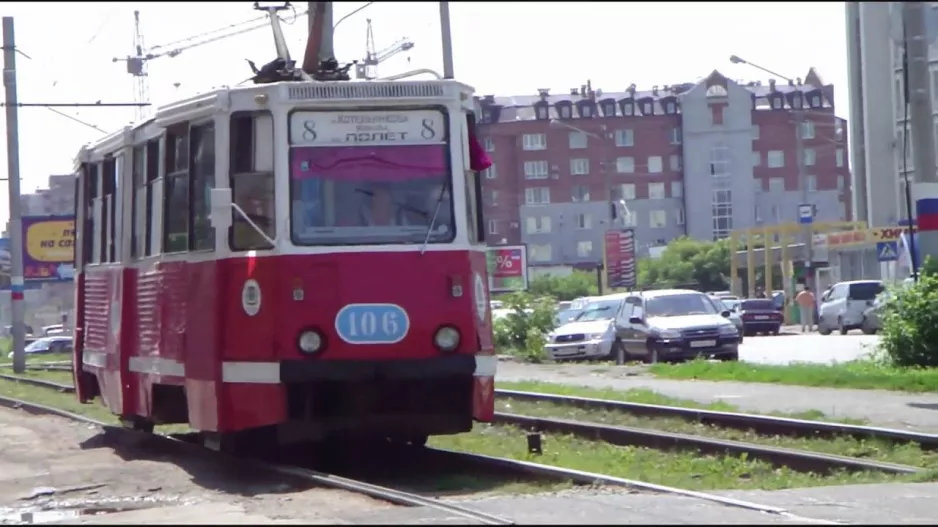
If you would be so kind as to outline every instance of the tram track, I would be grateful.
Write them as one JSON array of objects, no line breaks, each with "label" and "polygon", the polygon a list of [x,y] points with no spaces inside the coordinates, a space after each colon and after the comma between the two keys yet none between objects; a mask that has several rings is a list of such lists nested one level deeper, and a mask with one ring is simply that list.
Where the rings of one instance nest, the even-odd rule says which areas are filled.
[{"label": "tram track", "polygon": [[[782,508],[723,496],[601,474],[513,459],[428,447],[400,446],[406,450],[418,450],[430,461],[435,459],[481,467],[487,467],[494,471],[511,472],[536,478],[566,481],[579,485],[622,487],[641,492],[676,495],[777,516],[795,522],[838,526],[841,522],[800,516]],[[328,487],[346,490],[404,506],[421,506],[450,513],[488,525],[513,525],[515,521],[425,496],[317,471],[299,466],[289,466],[252,459],[238,459],[259,468],[289,477],[295,477]],[[99,421],[53,407],[0,396],[0,407],[22,410],[35,415],[51,415],[95,426],[108,433],[140,435],[144,433]],[[1,379],[68,393],[74,393],[74,386],[43,380],[0,374]],[[198,449],[222,456],[229,457],[207,449],[195,443],[160,434],[146,434],[175,446]]]}]

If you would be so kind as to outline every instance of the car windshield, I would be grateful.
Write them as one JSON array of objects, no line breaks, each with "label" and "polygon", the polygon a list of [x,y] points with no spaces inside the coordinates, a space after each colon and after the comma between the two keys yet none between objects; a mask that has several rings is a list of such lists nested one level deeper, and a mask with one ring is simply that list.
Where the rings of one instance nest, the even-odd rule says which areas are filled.
[{"label": "car windshield", "polygon": [[51,340],[40,339],[33,342],[24,348],[24,351],[29,352],[45,351],[49,349],[52,342]]},{"label": "car windshield", "polygon": [[650,298],[646,300],[646,315],[650,317],[660,317],[679,316],[699,314],[717,314],[717,309],[707,296],[701,293],[688,293],[684,294],[679,294],[656,296]]},{"label": "car windshield", "polygon": [[715,304],[718,309],[724,308],[728,310],[732,311],[736,309],[740,303],[740,300],[730,299],[715,299]]},{"label": "car windshield", "polygon": [[578,316],[581,312],[581,310],[575,309],[569,309],[558,312],[556,316],[556,321],[560,324],[564,324],[572,320]]},{"label": "car windshield", "polygon": [[579,322],[613,319],[615,317],[622,300],[605,300],[603,301],[591,302],[586,307],[576,318],[575,320]]},{"label": "car windshield", "polygon": [[449,243],[456,237],[452,193],[452,175],[449,169],[449,145],[446,138],[445,117],[439,110],[413,110],[401,112],[296,112],[291,118],[290,178],[291,232],[294,243],[302,245],[336,245],[411,243]]},{"label": "car windshield", "polygon": [[745,300],[741,302],[741,309],[744,311],[773,310],[775,309],[775,304],[773,300],[763,299],[756,299],[752,300]]}]

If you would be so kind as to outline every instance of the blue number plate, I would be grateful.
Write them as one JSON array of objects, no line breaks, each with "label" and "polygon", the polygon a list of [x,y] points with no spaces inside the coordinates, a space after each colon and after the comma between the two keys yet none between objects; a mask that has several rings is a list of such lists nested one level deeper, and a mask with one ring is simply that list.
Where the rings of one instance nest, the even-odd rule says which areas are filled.
[{"label": "blue number plate", "polygon": [[405,310],[398,305],[390,304],[351,304],[342,308],[338,313],[335,320],[336,331],[340,338],[347,343],[359,345],[366,344],[391,344],[399,342],[405,338],[409,330],[409,318]]}]

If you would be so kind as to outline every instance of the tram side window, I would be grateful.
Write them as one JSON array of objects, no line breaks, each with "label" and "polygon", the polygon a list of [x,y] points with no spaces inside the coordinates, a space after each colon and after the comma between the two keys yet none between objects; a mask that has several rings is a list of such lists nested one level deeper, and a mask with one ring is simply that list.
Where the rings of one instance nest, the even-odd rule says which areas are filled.
[{"label": "tram side window", "polygon": [[145,200],[146,196],[146,145],[135,146],[132,153],[132,180],[133,188],[131,242],[131,258],[139,258],[144,252],[145,243],[143,214],[146,210]]},{"label": "tram side window", "polygon": [[158,253],[158,246],[154,247],[153,236],[153,203],[154,187],[162,183],[159,179],[160,161],[160,139],[154,139],[147,142],[146,146],[145,203],[143,246],[145,256],[150,256]]},{"label": "tram side window", "polygon": [[100,262],[114,262],[116,254],[116,201],[117,161],[114,157],[105,159],[103,164],[102,185],[102,211],[103,223],[98,227],[98,231],[102,238],[100,258]]},{"label": "tram side window", "polygon": [[471,169],[465,170],[466,196],[466,202],[468,211],[467,220],[469,238],[470,242],[484,243],[485,232],[482,205],[482,188],[480,174],[471,168],[471,158],[473,150],[469,142],[476,140],[476,119],[473,112],[467,112],[466,118],[467,124],[467,140],[464,145],[464,157],[470,160],[469,165]]},{"label": "tram side window", "polygon": [[84,221],[82,237],[82,248],[83,264],[88,264],[95,263],[97,254],[95,251],[97,234],[96,229],[96,207],[95,207],[98,185],[99,165],[90,163],[83,166],[84,174],[84,201],[81,205],[83,209],[84,217]]},{"label": "tram side window", "polygon": [[[273,121],[271,115],[265,112],[244,113],[235,113],[231,118],[230,173],[230,182],[233,202],[239,206],[257,227],[261,229],[270,239],[276,239],[274,188]],[[232,225],[229,237],[229,244],[232,250],[238,251],[268,249],[272,248],[269,242],[236,211],[232,211]]]},{"label": "tram side window", "polygon": [[188,247],[189,199],[189,150],[188,123],[168,129],[166,138],[165,177],[163,227],[163,253],[185,252]]},{"label": "tram side window", "polygon": [[215,133],[213,124],[209,123],[201,126],[193,126],[190,131],[190,149],[191,161],[190,168],[192,189],[190,197],[192,206],[189,220],[192,232],[190,239],[190,250],[214,250],[214,231],[209,220],[209,197],[211,189],[215,184]]}]

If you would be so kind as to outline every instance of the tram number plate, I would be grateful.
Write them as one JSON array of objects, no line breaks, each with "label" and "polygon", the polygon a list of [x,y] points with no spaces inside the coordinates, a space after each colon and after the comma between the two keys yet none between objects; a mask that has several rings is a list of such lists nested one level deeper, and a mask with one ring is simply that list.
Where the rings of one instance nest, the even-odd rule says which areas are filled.
[{"label": "tram number plate", "polygon": [[712,347],[716,346],[716,340],[702,340],[700,341],[694,341],[690,342],[690,346],[694,348],[699,348]]}]

